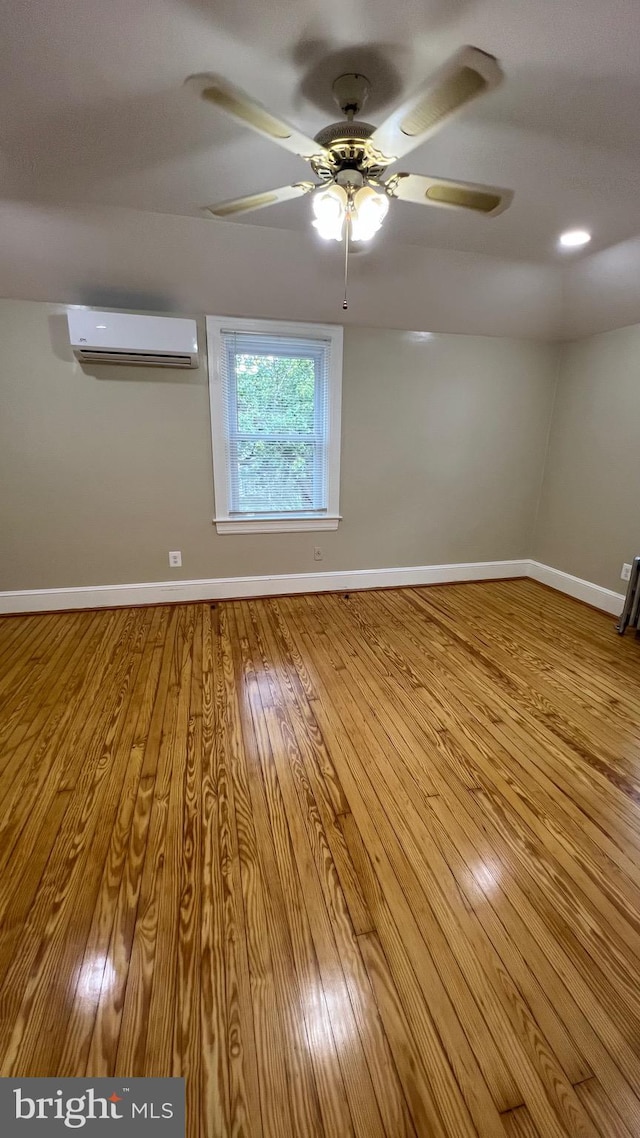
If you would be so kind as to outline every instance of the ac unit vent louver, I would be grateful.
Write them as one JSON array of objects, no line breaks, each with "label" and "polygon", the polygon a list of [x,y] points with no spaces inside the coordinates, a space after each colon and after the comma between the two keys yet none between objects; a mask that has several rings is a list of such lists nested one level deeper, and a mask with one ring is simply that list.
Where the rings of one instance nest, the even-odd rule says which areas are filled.
[{"label": "ac unit vent louver", "polygon": [[193,366],[189,355],[163,355],[151,352],[139,352],[135,353],[123,351],[105,350],[91,350],[87,351],[82,349],[77,352],[78,359],[85,362],[108,363],[119,363],[144,366],[189,368]]},{"label": "ac unit vent louver", "polygon": [[78,360],[85,363],[120,364],[169,368],[194,368],[198,366],[197,328],[195,320],[177,317],[161,317],[121,313],[100,312],[87,309],[74,309],[67,312],[71,345]]}]

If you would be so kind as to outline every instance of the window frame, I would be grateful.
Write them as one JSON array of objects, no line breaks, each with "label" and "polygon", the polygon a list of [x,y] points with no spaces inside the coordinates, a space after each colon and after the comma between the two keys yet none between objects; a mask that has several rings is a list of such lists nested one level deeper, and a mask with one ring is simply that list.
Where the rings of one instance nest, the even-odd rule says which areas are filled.
[{"label": "window frame", "polygon": [[[266,533],[336,530],[341,519],[339,508],[342,368],[343,360],[343,327],[336,325],[213,316],[207,316],[206,320],[215,512],[213,521],[219,534]],[[276,513],[270,515],[230,514],[231,500],[230,468],[221,364],[224,348],[222,332],[232,332],[294,337],[330,341],[330,360],[328,370],[326,460],[326,509],[320,512]]]}]

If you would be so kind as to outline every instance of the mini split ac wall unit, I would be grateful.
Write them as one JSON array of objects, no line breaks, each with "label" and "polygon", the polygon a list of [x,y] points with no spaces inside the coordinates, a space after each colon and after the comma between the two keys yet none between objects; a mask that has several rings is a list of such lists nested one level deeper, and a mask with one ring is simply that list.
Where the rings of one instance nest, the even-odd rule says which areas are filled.
[{"label": "mini split ac wall unit", "polygon": [[71,345],[77,359],[83,362],[177,368],[196,368],[198,364],[197,324],[194,319],[94,311],[89,309],[70,309],[67,314]]}]

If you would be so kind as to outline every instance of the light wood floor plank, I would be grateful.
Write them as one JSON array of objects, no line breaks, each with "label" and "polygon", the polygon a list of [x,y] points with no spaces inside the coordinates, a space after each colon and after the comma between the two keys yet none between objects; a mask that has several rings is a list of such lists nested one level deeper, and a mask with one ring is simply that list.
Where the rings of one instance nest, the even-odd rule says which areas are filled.
[{"label": "light wood floor plank", "polygon": [[[574,906],[580,903],[580,898],[584,897],[584,889],[590,890],[591,882],[583,872],[581,863],[583,859],[582,850],[580,859],[567,857],[560,841],[556,840],[555,835],[542,827],[537,821],[537,805],[528,813],[528,821],[539,830],[544,829],[544,836],[547,844],[558,853],[564,866],[582,887],[582,890],[574,890],[570,899]],[[620,921],[618,913],[612,910],[608,915],[610,926],[630,948],[633,953],[638,943],[636,932],[624,921]],[[509,784],[509,774],[506,781],[498,782],[501,794],[506,794],[517,809],[526,811],[527,801],[521,790],[516,794],[513,786]],[[485,771],[490,780],[496,781],[495,761],[486,764]],[[606,907],[607,884],[603,883],[599,894],[600,900],[599,909]],[[541,858],[534,863],[540,873],[544,872],[544,863],[547,856],[545,852],[541,852]],[[571,914],[571,924],[578,924],[580,915],[576,912]],[[623,945],[617,953],[626,956],[626,949]],[[624,961],[617,965],[618,969],[624,971]],[[611,952],[615,954],[617,950],[612,943]],[[476,733],[480,732],[482,727],[476,726]]]},{"label": "light wood floor plank", "polygon": [[[346,687],[332,688],[333,698],[321,689],[323,684],[333,685],[332,666],[329,659],[323,659],[316,632],[313,636],[315,665],[322,697],[315,709],[323,730],[330,737],[334,753],[344,761],[338,768],[358,826],[366,837],[367,846],[374,846],[377,865],[383,868],[386,887],[384,894],[395,921],[402,930],[403,949],[409,951],[419,982],[424,985],[424,996],[436,1019],[438,1032],[448,1046],[447,1056],[442,1052],[438,1035],[433,1036],[429,1020],[424,1021],[424,1029],[430,1041],[429,1074],[434,1080],[434,1088],[439,1096],[439,1107],[448,1125],[456,1126],[462,1135],[471,1125],[461,1093],[485,1134],[497,1124],[497,1113],[477,1068],[477,1064],[454,1010],[447,989],[426,947],[416,918],[403,900],[402,876],[412,870],[397,847],[397,838],[385,818],[372,785],[360,761],[358,747],[351,742],[361,740],[369,757],[376,751],[379,740],[374,734],[369,738],[366,719],[361,716],[357,705],[349,701]],[[426,931],[437,937],[454,970],[453,981],[460,983],[460,978],[436,927],[432,922]],[[291,616],[292,623],[305,645],[309,639],[301,629],[299,616]],[[288,613],[293,613],[298,606],[297,602],[283,602]],[[416,1011],[421,1010],[414,994],[407,1002]],[[451,1078],[451,1067],[455,1069],[462,1086],[457,1086]],[[470,1014],[480,1021],[472,1000],[467,1006]],[[365,897],[372,913],[376,897]],[[394,935],[391,921],[386,927],[389,936]],[[396,865],[391,865],[388,855],[395,855]],[[378,846],[381,829],[386,840]],[[334,715],[328,716],[324,704],[324,700]],[[408,983],[409,970],[405,965],[404,973]],[[490,1049],[486,1030],[483,1035]],[[355,722],[351,715],[352,709],[357,716]],[[517,1096],[517,1088],[508,1091]]]},{"label": "light wood floor plank", "polygon": [[[268,659],[270,666],[266,672],[273,702],[273,710],[266,714],[276,772],[289,821],[289,827],[298,863],[309,865],[304,883],[313,882],[315,897],[313,928],[318,924],[319,909],[323,907],[333,931],[333,938],[342,969],[365,1059],[372,1076],[372,1087],[387,1135],[409,1136],[414,1134],[406,1102],[398,1083],[387,1040],[382,1027],[350,917],[350,912],[334,858],[334,850],[341,854],[346,851],[337,838],[341,831],[335,826],[335,841],[330,840],[307,774],[304,761],[290,727],[289,714],[285,713],[283,692],[278,679],[282,664],[277,646],[271,638],[268,622],[257,619],[257,606],[250,605],[250,612],[255,631],[254,644],[263,661]],[[315,861],[316,875],[311,872],[309,856]],[[308,899],[312,892],[305,887],[305,895]],[[335,982],[330,998],[335,998]]]},{"label": "light wood floor plank", "polygon": [[109,989],[113,979],[109,950],[123,873],[128,857],[128,849],[139,791],[144,749],[143,742],[155,695],[166,630],[167,613],[157,609],[152,617],[147,644],[150,660],[149,669],[142,672],[140,686],[127,709],[126,732],[119,742],[122,749],[130,748],[117,816],[113,828],[83,960],[78,972],[73,1003],[57,1074],[70,1075],[86,1066],[102,989]]},{"label": "light wood floor plank", "polygon": [[0,619],[0,1070],[7,1075],[183,1075],[187,1082],[187,1138],[629,1138],[640,1131],[640,642],[615,635],[612,619],[526,579],[412,589]]},{"label": "light wood floor plank", "polygon": [[[169,679],[158,753],[151,760],[156,769],[145,856],[116,1057],[116,1072],[136,1077],[142,1071],[157,1074],[170,1071],[175,983],[178,897],[174,878],[177,853],[172,838],[177,821],[175,813],[182,788],[183,772],[184,740],[177,741],[178,724],[186,727],[191,665],[191,643],[193,632],[193,616],[190,607],[184,607],[178,612],[176,636],[172,644]],[[174,762],[182,774],[174,779]],[[149,1032],[152,1022],[158,1034]]]},{"label": "light wood floor plank", "polygon": [[[58,1060],[60,1026],[66,1023],[70,1013],[77,966],[84,951],[104,857],[124,775],[125,755],[116,756],[120,736],[127,722],[126,709],[135,686],[147,633],[149,616],[137,614],[113,674],[115,692],[111,701],[101,707],[99,716],[85,724],[82,751],[83,764],[78,784],[73,789],[58,836],[20,940],[20,949],[11,962],[5,978],[5,989],[14,1003],[17,1013],[9,1034],[4,1023],[0,1047],[3,1054],[2,1073],[10,1076],[27,1063],[35,1070],[45,1070]],[[60,788],[72,790],[72,784],[63,768]],[[77,905],[79,891],[85,894],[85,905]],[[79,766],[79,757],[73,756],[73,764]]]},{"label": "light wood floor plank", "polygon": [[[410,842],[409,859],[413,866],[423,858],[427,885],[424,898],[409,874],[405,871],[404,880],[414,911],[419,915],[421,927],[431,929],[430,950],[450,984],[455,984],[455,973],[447,959],[447,944],[458,946],[457,956],[462,974],[472,977],[471,988],[484,1019],[492,1030],[494,1039],[503,1041],[520,1090],[514,1097],[524,1099],[546,1133],[558,1132],[558,1120],[549,1106],[550,1098],[560,1119],[567,1112],[569,1125],[578,1133],[591,1133],[591,1126],[567,1081],[554,1066],[554,1058],[535,1023],[529,1016],[515,989],[510,989],[507,977],[464,908],[456,905],[457,898],[450,891],[446,868],[439,866],[429,835],[412,803],[404,799],[401,787],[398,805],[394,801],[394,778],[388,767],[378,769],[379,781],[388,783],[387,808],[397,833],[401,833],[406,819],[404,843]],[[458,984],[459,1004],[467,1032],[474,1025],[474,1005],[466,1001],[462,987]],[[476,1056],[481,1063],[492,1041],[486,1033],[476,1040]],[[502,1109],[509,1109],[514,1103],[506,1103]],[[364,685],[361,690],[365,700],[367,695]],[[484,967],[477,966],[484,958]]]},{"label": "light wood floor plank", "polygon": [[[271,710],[271,699],[266,680],[252,650],[252,625],[249,610],[236,605],[233,615],[238,667],[246,679],[247,699],[240,702],[240,713],[246,749],[246,778],[255,825],[257,869],[264,888],[263,897],[266,938],[271,946],[270,970],[272,986],[278,1009],[271,1022],[272,1048],[277,1048],[283,1067],[291,1076],[285,1086],[294,1133],[306,1136],[320,1131],[319,1106],[311,1059],[302,993],[288,912],[294,913],[298,902],[298,887],[290,851],[290,833],[275,769],[267,715]],[[261,1084],[262,1097],[268,1102],[270,1088]],[[263,1046],[269,1046],[265,1035]]]},{"label": "light wood floor plank", "polygon": [[576,1086],[577,1093],[595,1123],[603,1134],[610,1135],[610,1138],[631,1138],[631,1133],[621,1120],[611,1100],[606,1095],[597,1079],[592,1078]]},{"label": "light wood floor plank", "polygon": [[147,697],[140,714],[131,760],[135,767],[141,762],[126,857],[117,897],[107,956],[110,969],[106,969],[100,989],[87,1062],[87,1073],[102,1076],[115,1074],[117,1052],[135,928],[137,921],[142,875],[146,858],[149,823],[152,811],[161,726],[164,718],[170,671],[178,625],[178,613],[175,609],[160,620],[165,629],[159,642],[154,645],[152,655],[147,664]]},{"label": "light wood floor plank", "polygon": [[540,1132],[536,1127],[530,1113],[526,1107],[520,1107],[510,1112],[504,1116],[504,1127],[508,1138],[541,1138]]}]

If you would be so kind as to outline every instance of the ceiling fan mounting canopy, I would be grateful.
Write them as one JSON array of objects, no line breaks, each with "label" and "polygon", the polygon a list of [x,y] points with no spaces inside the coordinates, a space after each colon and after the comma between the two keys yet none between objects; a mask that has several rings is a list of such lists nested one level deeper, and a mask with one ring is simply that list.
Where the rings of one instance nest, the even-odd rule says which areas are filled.
[{"label": "ceiling fan mounting canopy", "polygon": [[369,81],[364,75],[357,73],[347,73],[337,77],[332,86],[332,91],[335,102],[345,116],[356,117],[361,111],[370,93],[371,85]]}]

